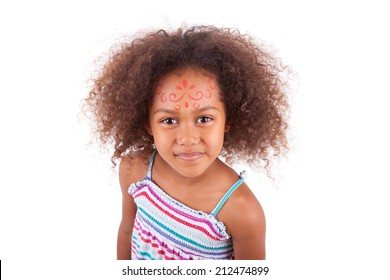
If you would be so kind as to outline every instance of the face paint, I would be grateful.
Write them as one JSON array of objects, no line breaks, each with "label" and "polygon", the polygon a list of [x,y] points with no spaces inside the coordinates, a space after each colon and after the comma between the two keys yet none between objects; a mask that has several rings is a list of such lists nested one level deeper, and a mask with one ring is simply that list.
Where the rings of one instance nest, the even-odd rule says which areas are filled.
[{"label": "face paint", "polygon": [[[189,83],[186,79],[182,79],[181,85],[177,85],[174,92],[167,93],[163,84],[159,84],[156,89],[156,96],[158,96],[161,102],[165,103],[168,102],[175,103],[173,107],[175,110],[179,110],[184,107],[185,108],[191,108],[198,109],[200,105],[199,101],[205,98],[207,99],[211,98],[216,89],[216,83],[210,78],[207,83],[209,87],[203,88],[197,88],[196,84]],[[185,101],[181,102],[184,97]]]}]

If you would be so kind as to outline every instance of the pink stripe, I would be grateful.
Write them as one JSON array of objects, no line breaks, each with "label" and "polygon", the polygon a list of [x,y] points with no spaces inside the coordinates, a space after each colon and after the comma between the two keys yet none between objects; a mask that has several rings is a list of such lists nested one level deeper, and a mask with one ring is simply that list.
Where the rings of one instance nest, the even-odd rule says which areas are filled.
[{"label": "pink stripe", "polygon": [[[217,252],[205,251],[201,249],[196,247],[192,247],[192,246],[186,243],[182,242],[175,242],[179,240],[177,240],[169,235],[167,242],[162,242],[165,243],[171,244],[170,242],[177,245],[176,247],[183,251],[185,253],[194,255],[202,257],[202,256],[207,255],[214,255],[212,256],[222,255],[227,253],[229,252],[221,251]],[[144,224],[142,220],[137,214],[136,220],[135,220],[139,227],[142,229]],[[143,234],[149,235],[149,231],[143,230]],[[182,249],[185,247],[190,247],[187,249]],[[173,239],[169,241],[170,237],[171,238]],[[148,224],[147,227],[148,229]]]},{"label": "pink stripe", "polygon": [[[181,258],[178,254],[167,247],[166,242],[161,241],[158,237],[154,236],[148,231],[144,230],[142,224],[139,220],[138,217],[135,221],[134,228],[139,232],[138,237],[142,234],[145,236],[153,238],[157,242],[161,245],[159,246],[166,248],[169,253],[178,255],[180,259]],[[222,257],[223,259],[227,259],[227,257],[230,253],[230,251],[221,252],[217,253],[207,252],[199,252],[202,254],[196,253],[194,252],[196,251],[190,251],[186,250],[181,247],[180,246],[180,251],[188,255],[200,258],[200,259],[204,259],[205,255],[217,257],[218,256]]]},{"label": "pink stripe", "polygon": [[[221,239],[211,235],[206,229],[197,225],[191,224],[173,215],[169,212],[164,209],[153,200],[151,198],[147,192],[143,191],[135,196],[134,198],[136,198],[142,196],[146,197],[153,205],[168,216],[180,223],[191,228],[193,228],[200,231],[204,233],[209,237],[214,240],[220,241],[219,240]],[[204,224],[204,221],[200,221],[203,222]]]},{"label": "pink stripe", "polygon": [[[138,190],[137,188],[138,192],[146,186],[150,192],[154,197],[157,200],[165,206],[171,210],[185,217],[195,221],[204,223],[208,225],[213,232],[214,233],[218,236],[223,237],[220,233],[216,231],[211,222],[208,220],[195,217],[188,214],[173,207],[160,198],[149,185],[145,184],[143,185]],[[133,195],[135,199],[134,192],[133,194]]]},{"label": "pink stripe", "polygon": [[[164,248],[170,253],[178,256],[179,259],[184,259],[183,257],[179,255],[180,254],[176,252],[169,248],[167,244],[169,244],[169,243],[161,241],[159,238],[153,235],[148,231],[143,229],[143,223],[138,219],[140,218],[136,217],[134,225],[134,229],[138,232],[137,236],[141,237],[141,235],[145,236],[154,240],[159,243],[160,246]],[[217,253],[208,252],[204,252],[200,254],[199,253],[195,253],[195,251],[188,251],[180,247],[179,250],[184,253],[190,256],[190,259],[204,259],[206,255],[208,256],[215,256],[210,259],[214,259],[219,255],[218,259],[229,259],[228,257],[231,252],[229,251]],[[207,258],[209,259],[211,258],[210,257]]]},{"label": "pink stripe", "polygon": [[[167,243],[163,242],[156,237],[157,236],[151,236],[153,235],[149,232],[142,229],[142,225],[140,224],[138,220],[136,220],[137,225],[135,224],[134,223],[134,228],[139,232],[138,236],[142,238],[142,240],[146,242],[147,239],[146,238],[141,236],[142,233],[145,236],[149,237],[150,243],[153,241],[157,242],[159,246],[163,248],[169,253],[177,256],[179,260],[180,259],[183,260],[187,260],[187,259],[179,255],[179,253],[174,251],[168,247]],[[199,255],[193,254],[187,251],[181,249],[181,251],[182,251],[188,255],[192,255],[198,257],[202,257]],[[161,254],[160,251],[159,249],[159,253]]]}]

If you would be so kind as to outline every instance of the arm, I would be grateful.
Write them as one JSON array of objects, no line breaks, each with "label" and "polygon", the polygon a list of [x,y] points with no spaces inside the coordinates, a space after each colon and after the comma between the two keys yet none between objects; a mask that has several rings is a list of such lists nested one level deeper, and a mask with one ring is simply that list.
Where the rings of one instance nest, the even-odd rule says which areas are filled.
[{"label": "arm", "polygon": [[264,260],[266,256],[265,242],[266,224],[263,210],[260,204],[254,195],[246,185],[242,185],[232,196],[229,200],[229,205],[227,205],[225,215],[227,215],[226,225],[229,230],[229,232],[233,239],[233,244],[236,260]]},{"label": "arm", "polygon": [[125,193],[123,192],[122,207],[122,219],[119,228],[118,232],[117,245],[117,260],[127,260],[131,259],[131,244],[132,230],[136,211],[136,207],[132,198],[127,192]]},{"label": "arm", "polygon": [[139,171],[137,167],[136,160],[128,158],[123,158],[120,163],[119,168],[119,179],[122,192],[122,217],[118,232],[117,245],[117,260],[127,260],[131,259],[131,242],[133,226],[136,212],[137,208],[133,200],[132,196],[128,193],[128,189],[131,183],[135,182],[141,179],[143,174]]}]

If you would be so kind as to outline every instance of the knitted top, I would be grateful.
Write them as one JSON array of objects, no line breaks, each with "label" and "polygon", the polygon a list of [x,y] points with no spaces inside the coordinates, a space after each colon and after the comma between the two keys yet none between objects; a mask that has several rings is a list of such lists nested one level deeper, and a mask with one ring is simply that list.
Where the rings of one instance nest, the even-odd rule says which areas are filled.
[{"label": "knitted top", "polygon": [[214,259],[233,259],[234,255],[232,239],[227,233],[224,224],[216,219],[217,213],[236,188],[240,186],[245,177],[245,172],[240,173],[240,178],[228,191],[222,198],[210,214],[190,208],[171,197],[152,181],[151,176],[151,171],[155,155],[155,151],[150,160],[147,176],[143,179],[135,184],[131,184],[128,190],[129,194],[133,196],[137,208],[132,235],[132,260],[139,260],[149,259],[156,260],[191,260]]}]

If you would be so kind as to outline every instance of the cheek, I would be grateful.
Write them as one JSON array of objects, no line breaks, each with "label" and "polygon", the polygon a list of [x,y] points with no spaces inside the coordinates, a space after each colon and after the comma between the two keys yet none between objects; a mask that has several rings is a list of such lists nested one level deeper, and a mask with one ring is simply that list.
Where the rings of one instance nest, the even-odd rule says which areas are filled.
[{"label": "cheek", "polygon": [[154,143],[157,145],[161,145],[162,146],[168,144],[168,142],[172,141],[173,137],[170,132],[160,130],[160,129],[152,127],[152,134],[154,139]]},{"label": "cheek", "polygon": [[223,145],[224,137],[224,128],[222,127],[218,127],[220,128],[207,132],[207,137],[211,143],[212,142],[214,145],[218,146]]}]

